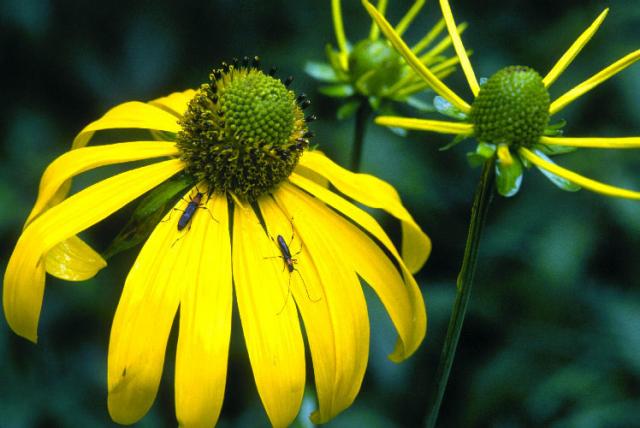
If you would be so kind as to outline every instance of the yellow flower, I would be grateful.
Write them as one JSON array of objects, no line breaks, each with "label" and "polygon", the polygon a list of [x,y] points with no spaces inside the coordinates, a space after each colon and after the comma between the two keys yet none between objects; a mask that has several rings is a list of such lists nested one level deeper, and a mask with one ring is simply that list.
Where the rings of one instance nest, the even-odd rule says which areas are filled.
[{"label": "yellow flower", "polygon": [[371,4],[363,0],[363,4],[396,49],[414,69],[441,97],[441,110],[461,120],[457,122],[417,119],[388,116],[376,118],[377,124],[408,129],[430,131],[458,136],[454,143],[466,137],[475,137],[479,142],[476,155],[483,158],[497,157],[496,168],[498,189],[504,196],[510,196],[518,191],[523,166],[535,165],[555,184],[566,190],[577,190],[581,187],[610,196],[634,199],[640,199],[640,192],[619,188],[590,179],[557,165],[547,156],[562,153],[578,147],[623,149],[640,147],[640,137],[610,138],[571,138],[558,136],[561,125],[549,125],[549,118],[578,98],[640,59],[640,49],[632,52],[589,78],[554,100],[550,101],[548,89],[569,65],[595,33],[607,15],[608,9],[604,10],[591,25],[577,39],[544,78],[530,68],[521,66],[508,67],[497,72],[481,86],[478,82],[456,27],[448,0],[440,0],[441,9],[451,38],[474,99],[471,106],[448,87],[427,67],[421,63],[397,32]]},{"label": "yellow flower", "polygon": [[[128,102],[117,106],[79,132],[71,150],[52,162],[42,176],[38,198],[8,263],[4,279],[3,302],[7,322],[15,332],[35,343],[46,273],[70,280],[88,279],[105,265],[105,261],[76,235],[162,183],[187,171],[194,184],[154,228],[128,275],[113,321],[108,354],[108,409],[114,421],[130,425],[144,416],[154,401],[160,381],[168,335],[179,307],[179,332],[175,368],[175,406],[180,426],[213,426],[218,418],[223,401],[231,326],[232,294],[236,295],[239,313],[257,388],[270,421],[275,426],[288,426],[299,412],[305,384],[305,354],[299,316],[303,322],[312,357],[319,408],[312,417],[315,422],[326,422],[352,403],[359,390],[368,360],[369,322],[360,278],[374,288],[400,335],[391,359],[399,362],[414,353],[426,332],[426,314],[422,297],[412,274],[422,266],[430,252],[430,241],[403,206],[394,188],[376,177],[346,171],[317,151],[308,151],[308,132],[299,99],[281,82],[247,63],[237,64],[214,70],[209,84],[148,102]],[[156,162],[122,172],[68,196],[70,178],[99,166],[151,159]],[[401,221],[404,238],[401,256],[375,219],[349,200],[384,210]],[[162,140],[136,141],[87,147],[95,132],[132,128],[147,130]],[[292,165],[290,171],[270,184],[264,180],[281,173],[283,164]]]}]

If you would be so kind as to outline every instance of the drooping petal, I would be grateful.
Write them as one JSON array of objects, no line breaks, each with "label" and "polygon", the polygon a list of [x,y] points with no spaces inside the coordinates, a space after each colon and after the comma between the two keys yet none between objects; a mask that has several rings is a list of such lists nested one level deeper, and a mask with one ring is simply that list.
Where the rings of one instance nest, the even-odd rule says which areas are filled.
[{"label": "drooping petal", "polygon": [[45,268],[48,273],[58,278],[69,281],[83,281],[91,278],[97,274],[97,272],[106,266],[106,261],[94,250],[86,243],[76,236],[74,236],[61,242],[46,254],[45,261]]},{"label": "drooping petal", "polygon": [[379,125],[414,130],[425,131],[429,131],[446,134],[463,135],[472,135],[474,131],[473,124],[469,123],[434,120],[408,118],[392,116],[377,116],[374,122]]},{"label": "drooping petal", "polygon": [[305,367],[304,346],[295,305],[285,303],[288,295],[288,276],[283,271],[281,263],[274,263],[275,259],[267,258],[279,255],[278,245],[267,236],[250,206],[245,209],[236,206],[234,211],[232,257],[233,263],[233,275],[241,323],[258,391],[268,416],[274,427],[286,427],[295,419],[302,401],[305,379]]},{"label": "drooping petal", "polygon": [[572,147],[595,148],[626,149],[640,148],[640,137],[623,137],[617,138],[595,137],[587,138],[555,137],[541,136],[540,143],[547,145],[555,145]]},{"label": "drooping petal", "polygon": [[9,260],[4,278],[3,297],[3,305],[8,324],[17,334],[35,342],[37,341],[37,327],[44,290],[44,265],[42,257],[46,254],[57,244],[75,235],[98,222],[150,189],[183,169],[185,165],[179,160],[169,160],[122,173],[91,186],[75,194],[38,217],[23,231]]},{"label": "drooping petal", "polygon": [[192,229],[187,233],[193,242],[186,262],[187,266],[180,281],[184,283],[180,306],[180,326],[177,349],[175,375],[176,413],[180,427],[213,427],[219,416],[224,396],[231,325],[232,293],[231,250],[228,213],[226,196],[214,195],[206,205],[211,214],[204,212],[197,213],[192,220]]},{"label": "drooping petal", "polygon": [[[200,260],[196,255],[201,248],[205,223],[199,222],[189,230],[177,231],[176,221],[170,221],[171,211],[159,222],[140,252],[127,277],[114,318],[110,337],[108,357],[108,409],[112,419],[119,424],[132,424],[142,418],[153,404],[161,377],[168,337],[185,287],[194,286],[185,279],[192,278]],[[181,199],[175,207],[184,211],[187,202]]]},{"label": "drooping petal", "polygon": [[167,96],[150,101],[149,104],[158,107],[179,118],[181,118],[186,111],[190,100],[194,97],[196,91],[192,89],[189,89],[182,92],[175,92]]},{"label": "drooping petal", "polygon": [[432,43],[442,32],[446,28],[446,24],[443,19],[440,19],[422,39],[411,48],[412,52],[417,55],[418,55]]},{"label": "drooping petal", "polygon": [[549,72],[543,79],[544,86],[548,88],[562,73],[572,62],[597,31],[604,20],[608,13],[609,9],[607,8],[595,20],[578,38],[562,56]]},{"label": "drooping petal", "polygon": [[103,116],[99,119],[91,123],[81,130],[75,138],[72,145],[72,149],[75,149],[86,146],[96,131],[112,129],[128,129],[126,128],[157,130],[177,133],[181,129],[178,123],[176,116],[160,108],[150,104],[136,101],[122,103],[111,109]]},{"label": "drooping petal", "polygon": [[640,50],[636,50],[617,61],[594,75],[580,84],[568,91],[552,102],[549,108],[550,115],[556,114],[566,106],[581,96],[628,67],[640,59]]},{"label": "drooping petal", "polygon": [[412,51],[395,31],[385,18],[384,16],[379,13],[375,7],[365,0],[361,1],[369,13],[379,26],[387,38],[411,67],[430,84],[434,91],[450,102],[463,112],[468,113],[471,109],[468,103],[463,100],[429,70]]},{"label": "drooping petal", "polygon": [[26,222],[28,224],[45,210],[58,203],[66,196],[67,191],[60,193],[61,188],[73,177],[79,174],[102,166],[167,156],[175,156],[179,153],[175,143],[152,141],[141,141],[80,148],[67,152],[56,159],[48,166],[41,178],[38,197]]},{"label": "drooping petal", "polygon": [[535,165],[569,181],[589,190],[609,196],[631,199],[640,199],[640,192],[620,188],[602,183],[588,178],[549,162],[541,158],[526,148],[519,148],[520,155]]},{"label": "drooping petal", "polygon": [[[397,361],[407,358],[415,351],[423,339],[426,332],[426,312],[421,293],[414,279],[400,259],[402,275],[379,246],[357,227],[320,203],[316,203],[317,216],[327,219],[324,224],[332,226],[325,231],[333,239],[335,252],[339,255],[338,259],[350,264],[355,271],[371,286],[378,295],[386,308],[399,334],[399,343],[390,358]],[[290,191],[302,198],[307,197],[304,193],[292,187]]]},{"label": "drooping petal", "polygon": [[456,27],[455,21],[448,0],[440,0],[440,5],[447,27],[450,36],[454,46],[456,53],[460,60],[460,63],[470,88],[475,97],[477,96],[480,88],[474,72],[459,33]]},{"label": "drooping petal", "polygon": [[[312,416],[313,423],[325,423],[352,403],[360,389],[367,363],[369,348],[369,324],[366,304],[358,278],[350,264],[345,258],[348,249],[337,248],[339,242],[334,239],[335,230],[326,206],[292,186],[284,183],[274,194],[278,204],[286,211],[288,217],[293,217],[296,235],[302,243],[302,250],[296,266],[308,292],[298,291],[296,301],[304,322],[313,360],[319,408]],[[278,227],[285,228],[287,219],[281,219]]]},{"label": "drooping petal", "polygon": [[[377,26],[375,22],[372,22],[370,30],[369,40],[377,40],[379,37],[380,28]],[[377,9],[380,14],[384,15],[386,13],[387,3],[388,5],[388,0],[378,0],[377,5]]]},{"label": "drooping petal", "polygon": [[[431,243],[428,237],[415,222],[410,214],[403,205],[395,189],[387,183],[371,175],[365,174],[355,174],[339,166],[323,155],[318,152],[306,151],[300,160],[300,164],[325,176],[338,190],[356,201],[373,208],[379,208],[384,210],[401,221],[403,234],[402,245],[402,257],[411,272],[415,272],[420,269],[427,259],[431,250]],[[293,183],[300,185],[296,178],[292,178]]]}]

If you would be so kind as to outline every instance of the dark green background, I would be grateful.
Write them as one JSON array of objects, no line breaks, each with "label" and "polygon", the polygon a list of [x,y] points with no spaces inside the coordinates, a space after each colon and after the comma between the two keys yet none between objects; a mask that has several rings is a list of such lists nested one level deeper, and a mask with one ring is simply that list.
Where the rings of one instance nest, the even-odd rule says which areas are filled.
[{"label": "dark green background", "polygon": [[[534,170],[526,175],[521,194],[511,199],[497,198],[491,209],[470,309],[442,411],[441,426],[550,426],[563,427],[638,426],[637,411],[640,407],[640,203],[613,199],[583,191],[576,194],[561,192]],[[284,75],[295,75],[294,90],[307,92],[314,101],[312,110],[322,118],[313,126],[320,147],[339,163],[348,164],[353,123],[334,120],[337,103],[318,94],[303,70],[306,60],[322,60],[325,42],[334,42],[328,1],[249,0],[96,2],[29,0],[0,1],[0,56],[2,63],[0,118],[0,266],[3,270],[35,197],[40,175],[48,163],[67,149],[75,133],[115,104],[130,100],[146,100],[199,84],[213,66],[233,56],[261,54],[266,65],[278,65]],[[369,292],[372,339],[368,370],[357,402],[327,426],[411,427],[420,426],[426,413],[462,253],[473,190],[480,171],[468,168],[464,153],[472,148],[471,142],[442,153],[436,150],[450,140],[434,134],[414,133],[405,140],[371,124],[365,146],[363,170],[386,179],[399,190],[410,211],[433,240],[433,255],[418,276],[430,315],[426,341],[412,358],[399,366],[385,360],[394,343],[394,332],[379,302]],[[0,320],[0,427],[112,427],[106,408],[106,357],[111,321],[123,283],[137,251],[115,256],[110,266],[89,282],[71,285],[48,277],[37,347],[18,337]],[[640,3],[636,1],[457,1],[452,4],[458,21],[470,22],[464,39],[478,75],[486,77],[506,65],[526,64],[544,73],[605,6],[613,8],[601,31],[551,90],[553,98],[640,45]],[[640,136],[640,65],[636,65],[573,104],[558,116],[568,119],[567,136]],[[268,425],[255,388],[239,324],[235,317],[226,396],[219,427]],[[603,181],[640,190],[640,156],[637,151],[583,150],[560,159],[561,164]],[[164,377],[154,406],[138,427],[175,426],[172,389],[175,334],[169,345]],[[358,1],[344,1],[345,19],[352,42],[367,36],[369,20]],[[104,249],[131,212],[125,210],[89,231],[85,237],[99,249]],[[439,11],[432,0],[406,38],[415,42],[436,21]],[[471,96],[460,72],[447,81],[468,101]],[[397,21],[411,2],[390,0],[389,13]],[[383,224],[396,239],[399,225],[382,216]],[[79,186],[108,173],[90,174]],[[313,403],[305,401],[302,412],[309,413]]]}]

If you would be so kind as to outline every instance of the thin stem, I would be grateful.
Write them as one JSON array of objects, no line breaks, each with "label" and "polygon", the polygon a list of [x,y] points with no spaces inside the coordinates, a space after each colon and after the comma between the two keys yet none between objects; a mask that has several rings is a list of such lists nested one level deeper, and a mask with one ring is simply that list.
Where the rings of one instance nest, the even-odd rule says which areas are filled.
[{"label": "thin stem", "polygon": [[355,128],[351,159],[351,171],[358,172],[360,171],[365,132],[372,110],[367,100],[363,99],[360,104],[356,113],[355,122]]},{"label": "thin stem", "polygon": [[493,183],[494,163],[493,159],[485,162],[479,182],[477,187],[471,212],[471,217],[466,245],[461,269],[457,279],[457,291],[436,377],[436,395],[426,423],[427,428],[434,428],[436,424],[459,340],[462,327],[470,298],[472,285],[476,271],[478,256],[478,249],[488,210],[493,194]]}]

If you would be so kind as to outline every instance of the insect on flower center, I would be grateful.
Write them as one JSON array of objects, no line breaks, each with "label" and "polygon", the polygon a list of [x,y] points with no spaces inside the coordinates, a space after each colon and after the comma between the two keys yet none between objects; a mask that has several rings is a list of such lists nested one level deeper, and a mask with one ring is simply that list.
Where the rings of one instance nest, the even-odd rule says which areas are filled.
[{"label": "insect on flower center", "polygon": [[524,66],[511,66],[503,69],[494,74],[482,87],[472,106],[470,118],[474,126],[474,132],[476,137],[480,142],[529,147],[538,142],[549,122],[549,111],[550,97],[540,75],[532,69]]},{"label": "insect on flower center", "polygon": [[258,57],[254,58],[252,65],[246,56],[243,62],[235,60],[231,65],[224,63],[210,75],[210,82],[202,85],[197,91],[181,121],[182,130],[177,137],[182,159],[187,163],[186,171],[200,181],[205,181],[213,191],[218,193],[231,192],[238,197],[250,201],[272,190],[293,171],[301,154],[309,145],[311,135],[306,124],[315,117],[304,118],[302,110],[310,104],[304,95],[297,97],[287,87],[293,79],[289,78],[283,82],[273,76],[274,72],[267,74],[258,69]]}]

